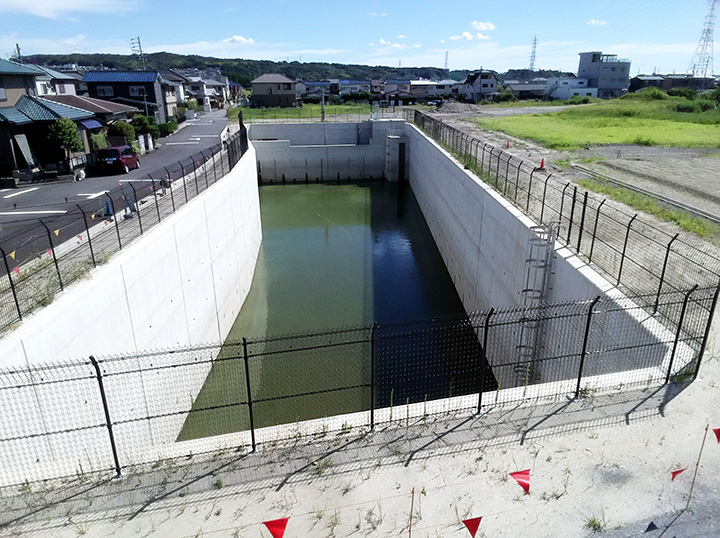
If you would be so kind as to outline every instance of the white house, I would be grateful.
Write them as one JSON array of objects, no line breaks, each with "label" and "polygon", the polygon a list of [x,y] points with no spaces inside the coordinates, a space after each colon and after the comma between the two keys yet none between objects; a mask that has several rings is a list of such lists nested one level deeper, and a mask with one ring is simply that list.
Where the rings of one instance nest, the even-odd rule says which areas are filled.
[{"label": "white house", "polygon": [[574,78],[549,78],[546,87],[545,94],[548,99],[555,99],[566,100],[571,97],[576,96],[596,98],[598,89],[590,87],[588,79]]}]

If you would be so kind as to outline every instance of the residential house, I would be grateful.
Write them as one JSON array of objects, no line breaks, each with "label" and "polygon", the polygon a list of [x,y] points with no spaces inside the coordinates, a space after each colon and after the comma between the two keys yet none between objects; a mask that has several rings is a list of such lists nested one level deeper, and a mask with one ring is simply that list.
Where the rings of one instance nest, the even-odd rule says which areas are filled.
[{"label": "residential house", "polygon": [[254,107],[291,107],[295,106],[297,102],[295,85],[296,87],[296,82],[280,74],[264,74],[250,82],[252,85],[252,93],[251,102]]},{"label": "residential house", "polygon": [[210,103],[211,109],[214,108],[220,109],[225,107],[229,97],[229,80],[225,77],[223,77],[224,81],[221,81],[213,79],[209,79],[205,80],[205,85],[207,93],[206,95]]},{"label": "residential house", "polygon": [[23,95],[37,95],[37,91],[35,87],[35,79],[38,75],[38,71],[30,67],[9,61],[0,59],[0,107],[13,107]]},{"label": "residential house", "polygon": [[384,86],[384,92],[386,95],[391,94],[397,94],[410,95],[410,83],[409,79],[386,79]]},{"label": "residential house", "polygon": [[173,84],[164,81],[157,71],[91,71],[84,74],[83,81],[88,85],[88,93],[90,97],[128,104],[135,106],[149,115],[154,115],[159,124],[166,123],[177,114],[177,96]]},{"label": "residential house", "polygon": [[619,59],[616,54],[604,54],[598,51],[580,53],[577,77],[579,79],[587,79],[589,88],[597,88],[597,97],[604,99],[619,97],[627,93],[629,87],[630,59]]},{"label": "residential house", "polygon": [[347,95],[352,93],[356,93],[365,92],[370,93],[371,89],[371,85],[370,81],[355,80],[341,79],[338,83],[338,91],[340,96]]},{"label": "residential house", "polygon": [[0,108],[0,176],[10,176],[13,171],[26,169],[53,168],[60,169],[65,156],[60,148],[48,142],[49,127],[60,118],[68,118],[76,122],[84,148],[82,152],[71,155],[71,159],[81,164],[85,162],[85,155],[90,152],[90,148],[87,131],[100,125],[93,118],[93,113],[36,96],[25,94],[20,97],[13,106]]},{"label": "residential house", "polygon": [[489,100],[494,100],[499,96],[497,74],[495,71],[482,69],[468,75],[466,79],[459,88],[459,94],[464,95],[465,101],[474,103]]},{"label": "residential house", "polygon": [[438,82],[437,81],[436,90],[438,97],[447,98],[457,97],[460,84],[459,82],[451,79],[445,79]]},{"label": "residential house", "polygon": [[331,83],[328,81],[303,81],[296,84],[296,93],[300,97],[316,99],[321,99],[323,95],[327,98],[329,96]]},{"label": "residential house", "polygon": [[629,80],[629,92],[636,92],[648,87],[654,87],[662,89],[665,81],[665,77],[661,75],[638,75]]},{"label": "residential house", "polygon": [[186,88],[189,86],[190,80],[186,77],[175,71],[168,69],[160,69],[158,71],[164,82],[169,85],[173,86],[177,103],[183,103],[187,101]]},{"label": "residential house", "polygon": [[370,80],[371,89],[370,89],[372,96],[373,100],[378,100],[384,95],[385,91],[385,81],[377,79]]},{"label": "residential house", "polygon": [[516,97],[521,100],[530,99],[541,99],[545,98],[547,85],[546,83],[536,83],[504,82],[503,88],[511,92]]},{"label": "residential house", "polygon": [[73,95],[49,95],[44,98],[61,104],[90,112],[103,123],[107,123],[120,120],[126,121],[131,119],[134,114],[140,113],[140,111],[136,106],[83,96]]},{"label": "residential house", "polygon": [[423,103],[437,98],[437,83],[432,81],[424,80],[410,80],[410,94],[416,97],[417,101]]},{"label": "residential house", "polygon": [[555,77],[548,79],[545,92],[545,98],[550,99],[555,99],[566,100],[573,96],[577,96],[594,98],[598,97],[598,88],[594,87],[590,87],[590,83],[589,79],[564,77],[563,78]]},{"label": "residential house", "polygon": [[665,75],[665,80],[663,85],[663,89],[668,90],[675,88],[688,88],[700,91],[715,88],[715,82],[714,77],[710,76],[704,77],[687,74],[671,74],[669,75]]},{"label": "residential house", "polygon": [[37,96],[56,95],[73,95],[76,93],[75,80],[70,76],[66,74],[49,68],[44,66],[36,65],[27,65],[37,71],[39,75],[35,78],[36,92]]}]

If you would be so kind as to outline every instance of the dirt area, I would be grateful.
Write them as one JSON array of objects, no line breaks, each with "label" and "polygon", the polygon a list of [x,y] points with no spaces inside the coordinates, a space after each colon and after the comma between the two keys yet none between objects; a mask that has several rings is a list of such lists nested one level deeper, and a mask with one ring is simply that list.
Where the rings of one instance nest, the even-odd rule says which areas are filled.
[{"label": "dirt area", "polygon": [[572,180],[588,177],[581,172],[552,165],[554,161],[568,159],[572,162],[595,157],[603,159],[582,166],[639,187],[682,202],[720,216],[720,149],[665,148],[615,144],[589,147],[581,150],[564,151],[550,150],[526,140],[522,140],[500,133],[489,133],[478,128],[472,123],[472,117],[493,117],[524,114],[534,114],[560,111],[568,107],[491,108],[469,104],[453,104],[445,105],[429,114],[457,128],[481,138],[490,140],[500,147],[504,147],[510,142],[509,152],[522,159],[539,164],[544,157],[546,165],[557,176]]}]

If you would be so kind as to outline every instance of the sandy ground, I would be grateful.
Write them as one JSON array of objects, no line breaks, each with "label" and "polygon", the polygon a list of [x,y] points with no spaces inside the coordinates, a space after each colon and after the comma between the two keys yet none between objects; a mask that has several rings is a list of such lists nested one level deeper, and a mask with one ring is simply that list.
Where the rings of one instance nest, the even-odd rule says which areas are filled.
[{"label": "sandy ground", "polygon": [[[265,446],[256,454],[217,454],[204,460],[166,461],[147,469],[133,468],[124,480],[109,482],[76,481],[48,492],[33,486],[0,498],[0,514],[15,521],[0,531],[1,536],[103,537],[165,536],[180,537],[211,536],[269,537],[261,522],[290,516],[286,536],[411,536],[409,525],[412,504],[412,537],[469,537],[460,520],[483,516],[478,536],[576,537],[595,534],[588,526],[595,519],[607,536],[720,536],[720,445],[709,430],[689,510],[684,512],[706,426],[720,428],[719,359],[708,357],[696,382],[680,386],[651,387],[624,394],[606,395],[585,394],[583,398],[512,408],[491,408],[452,417],[429,417],[415,423],[405,423],[400,406],[398,422],[371,433],[351,432],[288,445]],[[530,492],[528,496],[508,474],[530,468]],[[671,482],[671,472],[683,468],[688,469]],[[652,521],[659,530],[643,533]]]},{"label": "sandy ground", "polygon": [[[258,453],[226,453],[129,469],[125,480],[103,481],[84,477],[49,488],[36,485],[0,493],[0,536],[74,537],[79,536],[270,537],[261,522],[290,516],[285,536],[377,536],[456,537],[469,536],[462,519],[483,516],[477,537],[580,537],[594,535],[593,523],[605,537],[720,537],[720,448],[711,430],[707,436],[689,508],[685,510],[706,428],[720,428],[720,360],[707,354],[699,378],[690,384],[646,388],[615,395],[586,394],[578,400],[564,399],[521,407],[483,408],[483,413],[428,418],[414,423],[401,420],[370,433],[356,431],[314,439],[298,439],[295,444],[260,447]],[[605,146],[572,154],[607,156],[619,178],[623,170],[640,170],[638,182],[656,176],[663,188],[673,188],[673,178],[684,177],[675,188],[679,191],[701,190],[715,196],[717,159],[689,150]],[[510,139],[513,153],[529,161],[563,159],[568,153],[549,151],[528,142]],[[530,495],[526,495],[509,473],[530,468]],[[458,113],[445,115],[443,121],[475,129]],[[671,482],[672,470],[688,469]],[[507,136],[491,135],[504,147]],[[699,172],[691,176],[682,172],[688,168]],[[645,533],[651,522],[659,528]]]}]

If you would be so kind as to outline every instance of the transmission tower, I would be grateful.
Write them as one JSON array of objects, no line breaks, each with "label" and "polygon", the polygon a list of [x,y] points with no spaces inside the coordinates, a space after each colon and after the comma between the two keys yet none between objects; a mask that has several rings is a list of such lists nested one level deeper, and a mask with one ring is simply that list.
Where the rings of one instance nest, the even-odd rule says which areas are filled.
[{"label": "transmission tower", "polygon": [[687,72],[693,76],[701,76],[705,78],[709,75],[712,76],[714,71],[713,58],[714,25],[718,0],[710,0],[710,8],[705,20],[705,23],[701,37]]},{"label": "transmission tower", "polygon": [[144,52],[143,54],[141,43],[139,35],[138,37],[131,39],[130,44],[131,42],[131,50],[133,54],[137,55],[142,65],[143,70],[146,70],[146,62]]},{"label": "transmission tower", "polygon": [[530,63],[529,70],[532,72],[536,71],[535,70],[536,51],[537,43],[537,36],[534,36],[530,58]]},{"label": "transmission tower", "polygon": [[448,71],[448,51],[446,51],[445,55],[445,59],[444,68],[447,73]]}]

